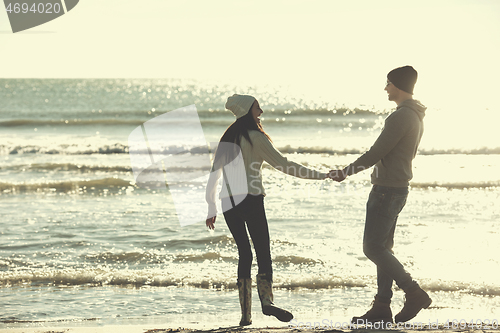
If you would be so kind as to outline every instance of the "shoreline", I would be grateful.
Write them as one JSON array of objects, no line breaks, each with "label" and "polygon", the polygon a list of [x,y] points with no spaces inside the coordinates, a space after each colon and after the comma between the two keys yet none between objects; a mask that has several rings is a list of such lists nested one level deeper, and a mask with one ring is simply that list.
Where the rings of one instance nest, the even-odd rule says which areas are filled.
[{"label": "shoreline", "polygon": [[0,333],[115,333],[218,333],[228,333],[232,332],[247,333],[309,333],[326,332],[331,333],[335,332],[340,333],[360,332],[365,331],[390,332],[398,332],[413,333],[426,332],[447,333],[456,332],[471,333],[479,331],[483,333],[496,333],[500,332],[500,327],[496,326],[477,324],[465,328],[461,325],[446,327],[443,325],[436,326],[427,324],[420,327],[415,327],[411,328],[412,323],[406,323],[408,328],[405,328],[405,323],[401,323],[392,327],[383,325],[363,326],[352,325],[351,327],[341,329],[336,327],[321,326],[313,327],[307,325],[299,326],[289,325],[280,327],[276,326],[257,327],[243,326],[209,327],[203,325],[183,325],[188,327],[171,327],[162,327],[162,325],[116,325],[67,327],[35,327],[13,328],[4,328],[0,329]]}]

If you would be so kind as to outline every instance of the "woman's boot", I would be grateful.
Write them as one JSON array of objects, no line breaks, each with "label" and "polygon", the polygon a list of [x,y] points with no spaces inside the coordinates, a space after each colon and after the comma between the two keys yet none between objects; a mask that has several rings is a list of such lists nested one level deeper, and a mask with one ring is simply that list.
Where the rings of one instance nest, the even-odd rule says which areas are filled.
[{"label": "woman's boot", "polygon": [[237,284],[239,292],[239,297],[242,315],[239,325],[242,326],[250,325],[252,323],[251,316],[251,296],[252,292],[251,285],[252,280],[249,278],[244,279],[238,279]]},{"label": "woman's boot", "polygon": [[262,312],[266,315],[273,315],[279,320],[283,322],[288,322],[293,319],[293,315],[288,311],[275,306],[273,302],[272,282],[272,278],[271,274],[266,273],[262,273],[257,275],[257,284],[258,292],[261,303],[262,308]]}]

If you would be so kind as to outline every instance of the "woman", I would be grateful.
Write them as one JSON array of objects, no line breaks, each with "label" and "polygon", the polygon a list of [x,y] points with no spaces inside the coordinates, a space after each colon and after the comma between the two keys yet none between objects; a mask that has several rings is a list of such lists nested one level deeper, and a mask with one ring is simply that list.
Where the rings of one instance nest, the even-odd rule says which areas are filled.
[{"label": "woman", "polygon": [[209,211],[206,223],[207,227],[213,231],[217,213],[215,201],[216,193],[216,185],[222,173],[223,177],[223,185],[220,195],[224,217],[237,245],[239,254],[238,271],[238,284],[240,302],[242,313],[240,326],[251,324],[251,274],[252,254],[247,229],[253,242],[258,264],[257,287],[263,313],[267,315],[272,315],[281,321],[286,322],[290,321],[293,317],[291,313],[274,305],[272,289],[272,264],[270,250],[270,241],[267,221],[263,201],[265,193],[262,183],[261,169],[263,161],[268,162],[271,166],[295,177],[320,180],[326,178],[327,174],[316,171],[296,163],[289,161],[275,148],[270,139],[263,129],[259,118],[263,112],[257,100],[252,96],[236,94],[228,98],[225,107],[234,113],[237,119],[225,132],[220,141],[207,187],[206,198],[209,205]]}]

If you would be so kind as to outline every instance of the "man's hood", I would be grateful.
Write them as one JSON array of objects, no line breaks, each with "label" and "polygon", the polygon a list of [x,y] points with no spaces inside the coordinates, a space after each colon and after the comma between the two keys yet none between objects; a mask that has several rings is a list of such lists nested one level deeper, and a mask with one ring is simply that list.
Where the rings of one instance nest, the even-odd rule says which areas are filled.
[{"label": "man's hood", "polygon": [[397,108],[398,109],[402,108],[403,107],[407,107],[411,109],[418,115],[421,120],[425,117],[425,112],[427,108],[417,100],[412,99],[408,99],[400,104]]}]

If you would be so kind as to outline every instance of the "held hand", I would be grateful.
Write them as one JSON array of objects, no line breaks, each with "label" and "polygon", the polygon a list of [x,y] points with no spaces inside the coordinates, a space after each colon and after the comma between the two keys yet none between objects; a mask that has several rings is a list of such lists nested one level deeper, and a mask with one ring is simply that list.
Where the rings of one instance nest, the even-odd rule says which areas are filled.
[{"label": "held hand", "polygon": [[208,218],[206,221],[206,225],[210,230],[214,230],[215,228],[215,224],[214,226],[216,218],[214,215],[214,217]]},{"label": "held hand", "polygon": [[341,182],[346,179],[347,175],[345,171],[344,173],[344,170],[330,170],[329,174],[328,172],[328,177],[333,180],[339,182]]}]

